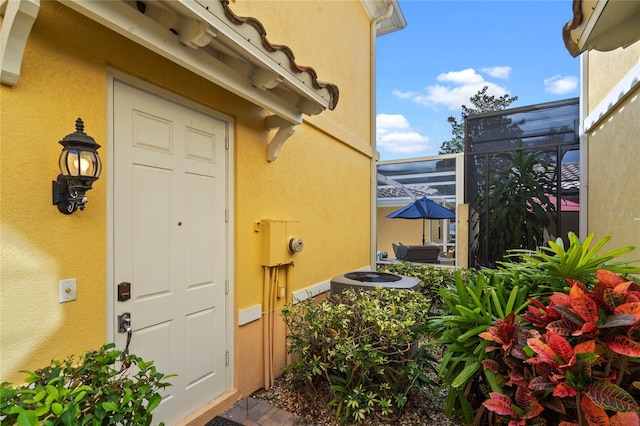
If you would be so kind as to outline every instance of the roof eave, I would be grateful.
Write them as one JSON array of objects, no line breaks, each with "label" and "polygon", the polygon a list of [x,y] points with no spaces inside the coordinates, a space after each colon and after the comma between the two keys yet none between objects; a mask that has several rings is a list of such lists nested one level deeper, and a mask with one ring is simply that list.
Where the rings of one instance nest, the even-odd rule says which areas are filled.
[{"label": "roof eave", "polygon": [[[337,86],[319,80],[313,68],[296,64],[288,47],[269,43],[262,25],[255,18],[241,18],[231,12],[226,1],[209,1],[205,5],[193,0],[174,0],[146,2],[137,2],[138,9],[123,1],[106,1],[60,0],[63,4],[181,66],[294,124],[302,123],[302,115],[317,115],[327,109],[335,109],[339,94]],[[158,8],[162,9],[160,15],[151,11]],[[177,24],[178,28],[167,28],[171,24]]]},{"label": "roof eave", "polygon": [[640,1],[589,0],[574,0],[572,5],[573,13],[572,19],[563,26],[563,38],[568,51],[574,57],[588,50],[609,51],[622,47],[626,47],[640,40]]},{"label": "roof eave", "polygon": [[361,2],[371,20],[374,20],[385,13],[389,5],[393,5],[393,11],[390,17],[378,23],[376,30],[376,35],[379,36],[398,31],[406,27],[407,23],[399,4],[398,0],[361,0]]}]

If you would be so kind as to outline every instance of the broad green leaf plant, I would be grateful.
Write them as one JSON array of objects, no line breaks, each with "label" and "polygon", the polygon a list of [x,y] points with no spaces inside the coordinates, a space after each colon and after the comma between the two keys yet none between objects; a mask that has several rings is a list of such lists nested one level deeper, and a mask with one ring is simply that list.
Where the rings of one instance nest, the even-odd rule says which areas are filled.
[{"label": "broad green leaf plant", "polygon": [[161,390],[171,385],[167,380],[174,376],[158,372],[152,361],[146,361],[135,355],[131,354],[121,358],[122,353],[114,348],[115,344],[108,344],[96,350],[87,352],[77,364],[71,356],[63,361],[53,360],[50,365],[35,371],[26,371],[26,384],[14,387],[9,382],[3,382],[0,387],[0,422],[4,425],[32,426],[37,425],[49,426],[112,425],[117,424],[135,426],[151,425],[152,413],[162,401]]},{"label": "broad green leaf plant", "polygon": [[483,406],[509,425],[536,425],[557,424],[570,426],[615,425],[640,425],[638,397],[640,344],[639,340],[640,314],[640,286],[606,270],[598,270],[596,274],[596,284],[591,288],[576,280],[568,279],[569,291],[556,293],[550,297],[548,305],[535,301],[524,314],[517,317],[513,315],[499,321],[479,336],[493,343],[486,350],[497,355],[494,359],[483,361],[483,367],[495,373],[503,387],[503,391],[490,393]]},{"label": "broad green leaf plant", "polygon": [[545,230],[551,223],[551,219],[556,207],[550,202],[549,195],[553,191],[554,183],[549,176],[553,169],[553,162],[548,152],[524,150],[521,140],[517,150],[494,155],[490,167],[491,171],[488,176],[489,182],[487,188],[478,187],[478,220],[475,225],[477,232],[474,242],[477,246],[472,250],[485,265],[495,265],[497,261],[502,261],[509,249],[534,249],[542,245],[545,239]]},{"label": "broad green leaf plant", "polygon": [[[640,260],[620,261],[612,261],[617,258],[633,251],[636,247],[632,246],[621,247],[604,253],[600,252],[610,240],[612,236],[607,236],[594,243],[594,233],[589,234],[583,242],[572,232],[568,233],[569,246],[565,248],[562,237],[548,243],[548,247],[540,247],[537,251],[516,249],[509,251],[509,258],[519,260],[519,268],[537,269],[547,273],[553,284],[564,286],[564,280],[568,278],[577,280],[587,283],[592,283],[595,278],[596,270],[603,269],[625,276],[631,274],[640,274],[640,267],[631,264],[640,262]],[[501,262],[501,267],[509,267],[507,263]]]},{"label": "broad green leaf plant", "polygon": [[496,392],[501,392],[501,387],[491,371],[482,369],[482,361],[488,356],[486,352],[489,342],[478,336],[499,318],[503,319],[509,314],[522,312],[529,303],[527,299],[529,291],[528,285],[512,285],[493,271],[487,270],[474,274],[466,274],[464,278],[460,272],[456,272],[455,286],[439,290],[443,301],[442,314],[431,318],[428,324],[429,331],[436,339],[433,344],[442,346],[445,351],[438,374],[449,391],[445,407],[445,414],[449,417],[461,414],[467,424],[473,420],[474,410],[481,401],[476,399],[485,393],[480,388],[489,388]]},{"label": "broad green leaf plant", "polygon": [[[635,261],[620,261],[615,259],[632,251],[635,247],[624,247],[604,253],[600,252],[611,237],[606,237],[596,243],[592,234],[584,242],[573,234],[569,234],[570,245],[566,249],[560,239],[536,251],[519,249],[510,251],[509,262],[499,262],[499,269],[484,269],[466,276],[457,276],[454,286],[449,285],[439,291],[444,302],[441,315],[432,318],[428,324],[429,330],[436,339],[434,343],[445,347],[439,375],[448,391],[445,412],[447,416],[461,415],[466,424],[483,417],[482,404],[491,393],[504,394],[504,380],[498,378],[493,370],[486,367],[491,365],[496,355],[489,347],[490,342],[480,337],[498,322],[519,314],[531,304],[538,307],[546,305],[554,292],[568,291],[569,285],[566,280],[577,280],[587,285],[593,285],[596,281],[596,272],[618,274],[630,282],[637,281],[631,274],[640,274],[640,268],[632,265]],[[530,410],[513,416],[513,422],[524,422],[528,416],[536,417]],[[616,296],[611,293],[609,303],[615,303]],[[502,411],[500,400],[496,402],[496,410]],[[526,400],[526,391],[521,390],[520,395]],[[515,412],[523,408],[514,403]],[[612,321],[608,326],[617,326]]]}]

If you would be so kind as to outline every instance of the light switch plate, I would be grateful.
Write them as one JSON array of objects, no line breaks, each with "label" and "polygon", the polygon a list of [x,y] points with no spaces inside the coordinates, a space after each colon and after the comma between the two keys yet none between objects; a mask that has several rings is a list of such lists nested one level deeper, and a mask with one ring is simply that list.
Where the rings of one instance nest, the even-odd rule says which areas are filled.
[{"label": "light switch plate", "polygon": [[59,280],[59,303],[63,303],[76,300],[77,298],[77,283],[75,278],[70,279]]}]

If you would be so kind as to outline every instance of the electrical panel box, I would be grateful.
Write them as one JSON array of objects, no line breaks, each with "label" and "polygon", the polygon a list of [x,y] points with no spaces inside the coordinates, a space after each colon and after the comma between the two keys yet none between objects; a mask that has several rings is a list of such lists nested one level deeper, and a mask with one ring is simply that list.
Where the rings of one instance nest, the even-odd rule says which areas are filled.
[{"label": "electrical panel box", "polygon": [[287,220],[261,219],[259,227],[259,231],[262,235],[262,266],[277,266],[292,263],[295,259],[296,254],[302,250],[303,242],[298,233],[298,222]]}]

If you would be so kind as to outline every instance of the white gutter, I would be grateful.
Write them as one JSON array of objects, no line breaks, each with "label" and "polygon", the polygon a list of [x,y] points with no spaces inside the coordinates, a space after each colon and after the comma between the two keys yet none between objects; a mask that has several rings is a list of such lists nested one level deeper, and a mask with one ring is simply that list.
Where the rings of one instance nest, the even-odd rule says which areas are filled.
[{"label": "white gutter", "polygon": [[580,72],[581,78],[579,120],[579,135],[580,157],[580,182],[579,199],[580,203],[579,220],[579,235],[581,240],[584,241],[588,234],[588,200],[588,171],[589,167],[588,146],[588,139],[585,130],[585,121],[588,115],[588,89],[589,85],[588,78],[588,53],[580,55]]},{"label": "white gutter", "polygon": [[370,178],[371,192],[371,226],[370,231],[371,245],[370,254],[371,270],[375,270],[377,264],[376,260],[377,246],[377,167],[378,157],[376,139],[376,57],[377,27],[380,22],[386,20],[393,14],[394,8],[392,4],[388,4],[386,12],[374,19],[371,23],[371,43],[370,66],[370,132],[371,144],[373,156],[371,162],[371,174]]}]

